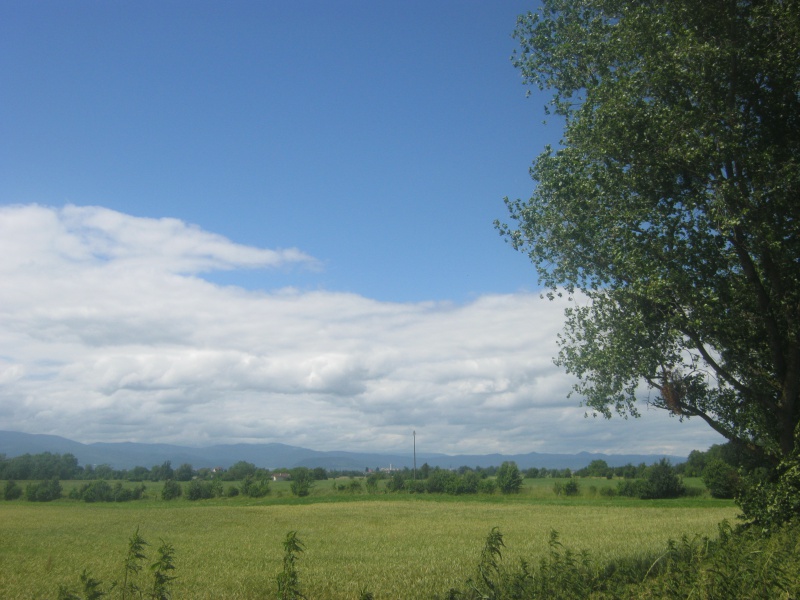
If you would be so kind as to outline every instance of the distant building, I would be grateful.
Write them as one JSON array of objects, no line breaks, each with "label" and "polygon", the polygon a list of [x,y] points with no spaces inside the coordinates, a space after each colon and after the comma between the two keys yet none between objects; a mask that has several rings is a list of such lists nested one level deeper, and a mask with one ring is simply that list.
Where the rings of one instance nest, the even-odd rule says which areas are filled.
[{"label": "distant building", "polygon": [[291,474],[283,472],[285,473],[273,473],[272,476],[272,480],[275,481],[285,481],[290,479],[290,475]]}]

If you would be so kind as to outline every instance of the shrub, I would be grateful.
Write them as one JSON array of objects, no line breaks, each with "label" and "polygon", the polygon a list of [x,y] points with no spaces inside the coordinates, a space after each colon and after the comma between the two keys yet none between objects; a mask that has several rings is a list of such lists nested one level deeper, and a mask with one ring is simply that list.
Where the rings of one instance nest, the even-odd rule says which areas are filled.
[{"label": "shrub", "polygon": [[395,492],[402,491],[405,487],[405,480],[401,472],[395,472],[387,482],[386,489],[391,492]]},{"label": "shrub", "polygon": [[430,472],[429,476],[425,483],[426,491],[429,493],[445,493],[447,489],[451,476],[451,473],[443,469],[437,468]]},{"label": "shrub", "polygon": [[187,491],[187,499],[193,501],[213,498],[215,495],[211,482],[197,480],[193,480],[188,484]]},{"label": "shrub", "polygon": [[478,492],[485,494],[494,494],[497,488],[496,480],[490,479],[482,479],[479,484]]},{"label": "shrub", "polygon": [[620,496],[629,497],[640,497],[642,490],[643,482],[638,480],[626,479],[617,483],[617,492]]},{"label": "shrub", "polygon": [[22,488],[13,480],[7,480],[5,484],[4,491],[4,499],[8,501],[18,499],[22,496],[23,492]]},{"label": "shrub", "polygon": [[47,481],[38,483],[31,483],[26,486],[25,494],[27,501],[46,502],[56,500],[61,498],[62,492],[62,487],[57,477]]},{"label": "shrub", "polygon": [[407,489],[409,493],[417,493],[421,494],[426,492],[426,485],[424,481],[420,480],[415,480],[405,480],[404,485]]},{"label": "shrub", "polygon": [[113,500],[112,486],[106,481],[102,479],[91,482],[82,489],[81,497],[86,503],[98,502],[108,502]]},{"label": "shrub", "polygon": [[382,478],[381,473],[370,473],[366,479],[366,488],[368,493],[372,494],[377,492],[378,488],[378,483]]},{"label": "shrub", "polygon": [[310,491],[314,484],[313,474],[308,468],[302,467],[298,467],[291,472],[291,476],[292,480],[290,486],[291,492],[298,497],[304,497],[309,495]]},{"label": "shrub", "polygon": [[668,460],[664,458],[657,463],[648,468],[646,475],[645,485],[641,487],[640,497],[644,499],[659,499],[676,498],[684,494],[685,488],[680,478]]},{"label": "shrub", "polygon": [[251,475],[247,475],[244,479],[241,486],[241,494],[254,498],[260,498],[270,494],[270,481],[265,477],[258,479]]},{"label": "shrub", "polygon": [[183,491],[181,485],[177,482],[169,478],[165,483],[161,493],[162,500],[171,500],[177,498],[181,496]]},{"label": "shrub", "polygon": [[566,496],[575,496],[579,495],[580,491],[578,481],[574,478],[570,478],[564,485],[563,489]]},{"label": "shrub", "polygon": [[521,489],[523,481],[521,474],[515,462],[511,461],[505,461],[498,469],[496,476],[497,486],[503,494],[519,493]]},{"label": "shrub", "polygon": [[703,471],[702,478],[712,497],[717,498],[734,498],[739,489],[740,483],[739,475],[736,469],[727,463],[719,459],[712,459],[705,467]]}]

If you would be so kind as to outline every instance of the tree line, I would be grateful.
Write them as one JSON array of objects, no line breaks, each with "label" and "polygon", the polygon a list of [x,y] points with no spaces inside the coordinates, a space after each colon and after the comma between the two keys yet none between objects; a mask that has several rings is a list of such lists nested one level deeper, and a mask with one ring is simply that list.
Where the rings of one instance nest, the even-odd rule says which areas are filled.
[{"label": "tree line", "polygon": [[[123,486],[121,482],[165,481],[160,497],[167,500],[183,496],[190,500],[242,495],[255,498],[270,494],[271,473],[288,474],[292,493],[300,497],[307,496],[316,482],[334,478],[334,487],[339,491],[353,493],[376,493],[382,480],[385,492],[423,493],[456,495],[477,494],[514,494],[521,490],[524,478],[553,478],[556,495],[579,495],[580,489],[579,478],[622,479],[615,488],[602,488],[602,494],[639,497],[644,499],[677,497],[688,493],[681,477],[701,477],[714,498],[738,498],[748,478],[758,477],[765,467],[729,443],[713,446],[707,451],[693,451],[686,462],[673,466],[666,459],[649,466],[644,463],[610,467],[605,460],[597,459],[578,470],[538,468],[520,470],[512,460],[497,467],[460,467],[455,470],[431,467],[426,463],[418,470],[405,468],[388,472],[328,471],[322,467],[269,470],[241,460],[227,469],[194,468],[187,462],[174,469],[169,460],[152,468],[136,467],[130,470],[116,470],[107,465],[81,467],[73,454],[27,454],[9,459],[0,454],[0,479],[6,480],[4,499],[12,500],[23,496],[32,501],[47,501],[62,497],[61,480],[83,480],[88,482],[71,490],[70,497],[88,502],[118,502],[143,498],[146,489],[143,484],[132,488]],[[336,483],[335,477],[350,476],[349,483]],[[24,489],[16,481],[35,481]],[[238,482],[226,487],[223,482]]]},{"label": "tree line", "polygon": [[[63,454],[44,452],[37,454],[28,453],[10,458],[0,453],[0,480],[45,480],[55,478],[63,480],[114,480],[135,482],[176,480],[186,482],[196,479],[220,479],[224,481],[240,481],[249,476],[258,479],[270,477],[274,473],[291,473],[294,469],[283,468],[273,469],[264,469],[245,461],[239,461],[227,469],[202,467],[197,469],[187,462],[173,468],[171,461],[167,460],[160,465],[155,465],[150,468],[139,466],[129,469],[116,469],[107,464],[81,466],[75,456],[69,453]],[[329,473],[325,468],[318,467],[310,470],[312,478],[317,481],[329,478]]]}]

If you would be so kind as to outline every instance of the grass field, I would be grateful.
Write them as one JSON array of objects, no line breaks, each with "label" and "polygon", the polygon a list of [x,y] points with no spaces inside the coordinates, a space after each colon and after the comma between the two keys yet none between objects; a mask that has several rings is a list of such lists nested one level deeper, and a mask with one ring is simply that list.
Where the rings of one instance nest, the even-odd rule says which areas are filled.
[{"label": "grass field", "polygon": [[77,584],[80,572],[87,566],[94,577],[110,582],[119,579],[128,539],[138,525],[153,554],[161,537],[175,546],[178,579],[173,586],[175,598],[194,599],[275,598],[275,576],[281,568],[281,543],[287,531],[296,530],[307,548],[299,563],[301,587],[309,599],[356,599],[361,589],[371,590],[379,598],[425,598],[462,584],[473,574],[485,537],[495,525],[506,535],[506,561],[535,560],[546,552],[549,531],[557,530],[563,543],[574,550],[588,549],[597,560],[654,556],[664,548],[666,541],[687,534],[714,534],[721,519],[733,520],[738,511],[732,503],[703,497],[657,502],[590,496],[589,485],[609,485],[603,480],[581,482],[585,494],[577,498],[556,498],[552,480],[527,480],[522,494],[514,497],[488,496],[465,497],[389,495],[351,495],[333,492],[331,482],[318,484],[310,498],[292,499],[282,484],[275,484],[270,496],[262,500],[240,498],[190,502],[184,499],[168,502],[152,499],[116,504],[90,504],[66,500],[43,504],[22,501],[0,502],[0,597],[7,599],[55,598],[59,584]]}]

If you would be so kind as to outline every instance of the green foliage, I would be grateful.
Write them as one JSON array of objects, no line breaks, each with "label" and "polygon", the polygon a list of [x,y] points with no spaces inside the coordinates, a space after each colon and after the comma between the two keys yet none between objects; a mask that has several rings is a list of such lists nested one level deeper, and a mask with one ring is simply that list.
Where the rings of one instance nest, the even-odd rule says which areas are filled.
[{"label": "green foliage", "polygon": [[686,493],[686,489],[676,470],[667,459],[662,459],[645,470],[644,479],[638,480],[627,479],[617,484],[617,494],[621,496],[632,497],[644,499],[661,499],[678,498]]},{"label": "green foliage", "polygon": [[588,466],[575,472],[575,475],[582,477],[613,477],[613,469],[610,468],[605,460],[597,459],[592,461]]},{"label": "green foliage", "polygon": [[184,482],[191,481],[194,475],[194,470],[191,464],[183,463],[174,471],[174,478],[178,481]]},{"label": "green foliage", "polygon": [[214,498],[216,495],[216,487],[213,482],[197,480],[191,480],[187,487],[186,494],[187,499],[191,501]]},{"label": "green foliage", "polygon": [[63,586],[59,588],[58,596],[58,600],[98,600],[108,594],[101,589],[102,582],[91,577],[90,573],[85,568],[79,578],[81,583],[83,596],[71,592],[69,589]]},{"label": "green foliage", "polygon": [[142,562],[147,558],[144,553],[145,547],[149,544],[139,535],[139,527],[137,526],[136,530],[129,540],[128,549],[123,565],[123,577],[121,589],[121,599],[125,600],[130,597],[141,597],[142,592],[136,583],[138,574],[142,571]]},{"label": "green foliage", "polygon": [[515,462],[511,461],[506,461],[497,469],[496,479],[497,485],[502,494],[513,494],[518,493],[521,489],[523,481],[522,476]]},{"label": "green foliage", "polygon": [[234,481],[244,480],[247,476],[255,477],[257,470],[256,466],[254,464],[244,461],[239,461],[233,465],[225,472],[224,476],[225,480]]},{"label": "green foliage", "polygon": [[86,503],[113,501],[111,484],[104,480],[97,480],[95,481],[84,485],[76,494],[79,499],[83,499]]},{"label": "green foliage", "polygon": [[291,491],[295,496],[302,497],[308,496],[315,482],[312,471],[304,467],[299,467],[291,470],[291,482],[290,487]]},{"label": "green foliage", "polygon": [[497,483],[494,479],[490,479],[481,479],[478,488],[479,493],[490,495],[494,494],[497,488]]},{"label": "green foliage", "polygon": [[740,484],[739,474],[736,469],[720,459],[714,459],[706,464],[702,472],[702,478],[705,485],[713,498],[734,498],[739,490]]},{"label": "green foliage", "polygon": [[793,466],[785,462],[800,453],[800,336],[797,328],[800,282],[800,100],[797,90],[800,37],[800,4],[793,2],[674,0],[659,3],[610,0],[544,0],[539,12],[520,16],[515,34],[521,48],[514,61],[527,83],[554,91],[549,108],[563,119],[564,133],[559,149],[546,148],[531,169],[537,184],[530,201],[507,202],[515,226],[498,226],[515,248],[528,254],[549,292],[582,299],[568,311],[557,362],[580,380],[575,389],[591,411],[609,417],[613,412],[636,415],[642,383],[654,390],[647,400],[680,419],[697,418],[769,465],[768,483],[741,498],[744,512],[774,519],[792,515]]},{"label": "green foliage", "polygon": [[668,460],[664,458],[657,463],[648,468],[643,486],[641,487],[639,495],[642,499],[662,499],[677,498],[684,494],[685,488],[681,480]]},{"label": "green foliage", "polygon": [[766,474],[755,471],[751,473],[746,477],[741,490],[739,500],[745,516],[766,529],[771,529],[784,522],[800,515],[800,452],[781,462],[775,470]]},{"label": "green foliage", "polygon": [[566,496],[576,496],[580,494],[580,487],[578,482],[576,478],[571,478],[564,484],[563,491]]},{"label": "green foliage", "polygon": [[469,582],[470,586],[479,593],[482,599],[492,600],[501,597],[501,589],[497,579],[501,579],[500,566],[502,558],[502,551],[505,547],[502,534],[497,527],[494,527],[488,535],[481,553],[480,560],[478,567],[478,578],[477,582]]},{"label": "green foliage", "polygon": [[268,495],[270,492],[270,480],[265,476],[257,479],[252,475],[247,475],[242,482],[241,487],[241,493],[246,496],[254,498],[261,498]]},{"label": "green foliage", "polygon": [[7,480],[4,487],[4,499],[8,501],[15,500],[21,497],[23,493],[22,488],[13,480]]},{"label": "green foliage", "polygon": [[159,466],[154,466],[150,471],[150,477],[152,481],[172,480],[175,476],[174,471],[171,465],[171,461],[167,460]]},{"label": "green foliage", "polygon": [[57,477],[47,481],[38,483],[30,483],[26,486],[25,493],[26,500],[34,502],[47,502],[60,499],[62,495],[62,487]]},{"label": "green foliage", "polygon": [[378,483],[382,478],[381,474],[378,472],[368,474],[366,481],[366,489],[368,493],[372,494],[377,493],[378,489]]},{"label": "green foliage", "polygon": [[177,482],[169,478],[164,484],[161,494],[161,498],[164,500],[172,500],[177,498],[181,496],[183,492],[181,485]]},{"label": "green foliage", "polygon": [[88,503],[97,502],[123,502],[142,499],[146,489],[144,484],[130,488],[124,487],[121,481],[115,482],[113,486],[104,480],[96,480],[91,482],[83,484],[80,488],[74,488],[70,490],[69,497],[72,499],[83,500]]},{"label": "green foliage", "polygon": [[58,600],[97,600],[110,595],[112,591],[118,590],[120,600],[136,599],[143,600],[172,600],[171,583],[177,578],[172,574],[175,570],[174,557],[174,549],[171,544],[163,541],[158,549],[155,562],[151,564],[149,569],[152,574],[152,584],[148,586],[140,584],[138,580],[140,573],[144,570],[142,563],[148,559],[144,548],[149,544],[140,536],[138,526],[129,541],[128,548],[123,564],[123,578],[121,582],[113,582],[106,591],[102,589],[103,582],[90,576],[89,571],[85,568],[80,576],[81,591],[77,592],[64,585],[59,586]]},{"label": "green foliage", "polygon": [[426,481],[425,488],[428,493],[445,493],[451,476],[450,472],[443,469],[433,469],[430,473]]},{"label": "green foliage", "polygon": [[679,542],[669,541],[665,552],[649,561],[620,561],[603,565],[595,564],[587,552],[576,553],[564,547],[555,531],[550,533],[549,554],[533,567],[523,559],[517,568],[503,568],[501,550],[506,547],[498,528],[493,528],[488,537],[478,565],[478,578],[468,580],[464,590],[451,589],[445,598],[468,600],[602,599],[635,598],[794,598],[800,591],[800,580],[796,577],[800,564],[800,528],[797,524],[781,527],[767,538],[748,530],[735,531],[723,522],[717,542],[704,537],[683,537]]},{"label": "green foliage", "polygon": [[172,596],[170,589],[170,583],[177,578],[171,573],[175,570],[174,559],[174,549],[172,545],[162,540],[162,542],[157,551],[157,557],[155,562],[151,564],[150,569],[153,575],[153,584],[151,590],[150,597],[154,600],[170,600]]},{"label": "green foliage", "polygon": [[296,564],[300,554],[304,552],[304,545],[297,537],[297,531],[289,531],[283,543],[284,552],[283,561],[283,570],[276,576],[278,591],[278,596],[279,600],[297,600],[305,598],[299,588],[297,568]]},{"label": "green foliage", "polygon": [[395,472],[389,479],[386,484],[386,489],[391,492],[397,492],[401,491],[405,489],[405,480],[404,476],[402,472]]},{"label": "green foliage", "polygon": [[[489,533],[479,557],[475,576],[467,580],[462,589],[451,588],[444,598],[466,600],[491,600],[582,599],[609,600],[621,598],[796,598],[800,593],[800,524],[796,520],[777,527],[768,536],[753,528],[732,529],[725,521],[720,526],[717,540],[699,536],[683,536],[677,541],[669,540],[664,551],[651,556],[618,560],[601,564],[594,561],[588,551],[576,552],[564,546],[555,530],[550,532],[547,554],[533,564],[521,559],[517,565],[508,566],[503,563],[503,554],[507,549],[503,534],[494,526]],[[171,544],[162,541],[155,560],[150,566],[151,583],[139,582],[148,559],[145,551],[148,544],[140,535],[138,528],[130,539],[123,566],[124,574],[121,582],[113,582],[107,589],[85,569],[81,574],[79,592],[60,585],[58,600],[97,600],[115,593],[122,599],[169,600],[172,596],[170,587],[175,578],[175,551]],[[301,590],[297,563],[306,548],[294,531],[289,531],[283,542],[282,570],[275,576],[279,600],[299,600],[305,598]],[[361,587],[358,597],[366,600],[376,596]]]},{"label": "green foliage", "polygon": [[73,455],[68,453],[63,455],[46,452],[33,455],[28,453],[8,459],[4,455],[0,455],[0,479],[29,480],[43,480],[57,478],[63,480],[80,478],[83,472],[82,468],[78,466],[77,458]]}]

